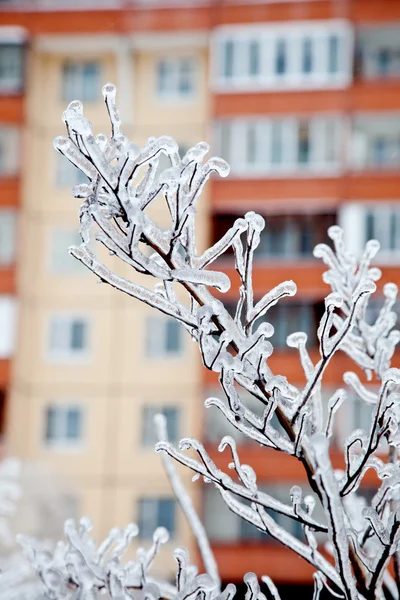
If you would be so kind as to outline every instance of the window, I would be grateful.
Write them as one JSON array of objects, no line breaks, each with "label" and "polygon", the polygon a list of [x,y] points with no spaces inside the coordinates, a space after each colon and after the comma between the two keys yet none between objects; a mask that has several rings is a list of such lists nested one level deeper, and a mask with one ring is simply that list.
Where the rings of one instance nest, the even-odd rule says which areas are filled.
[{"label": "window", "polygon": [[328,69],[329,73],[334,74],[338,73],[339,65],[339,39],[338,35],[330,35],[328,39]]},{"label": "window", "polygon": [[274,327],[274,334],[271,339],[273,346],[277,349],[289,351],[286,341],[287,337],[294,332],[303,331],[307,334],[309,346],[317,344],[316,332],[321,318],[324,311],[324,304],[319,302],[314,304],[307,302],[298,303],[296,302],[289,302],[285,304],[280,303],[272,307],[262,319],[271,323]]},{"label": "window", "polygon": [[157,414],[163,414],[166,419],[167,432],[169,441],[173,443],[178,441],[179,419],[179,408],[172,406],[144,406],[142,409],[142,445],[154,447],[155,444],[158,440],[155,434],[154,417]]},{"label": "window", "polygon": [[305,121],[301,121],[299,124],[298,137],[298,163],[302,165],[303,164],[307,164],[310,162],[310,158],[311,142],[310,137],[309,122]]},{"label": "window", "polygon": [[233,41],[229,40],[224,44],[223,51],[223,73],[226,78],[231,78],[233,75],[234,50]]},{"label": "window", "polygon": [[17,314],[17,306],[15,298],[14,296],[0,295],[0,359],[6,359],[12,357],[15,347],[16,320]]},{"label": "window", "polygon": [[157,91],[160,97],[185,98],[189,97],[193,94],[195,87],[195,63],[194,59],[188,58],[175,58],[173,59],[163,59],[158,62],[157,67]]},{"label": "window", "polygon": [[395,205],[385,204],[381,204],[383,205],[367,207],[365,214],[365,243],[370,239],[377,239],[381,245],[381,249],[377,259],[391,256],[389,255],[400,255],[400,204]]},{"label": "window", "polygon": [[308,38],[304,38],[302,46],[302,72],[306,74],[312,72],[313,68],[313,50],[312,39]]},{"label": "window", "polygon": [[400,29],[397,23],[393,25],[361,28],[357,30],[357,44],[358,68],[357,75],[371,79],[376,78],[383,79],[396,77],[400,77]]},{"label": "window", "polygon": [[84,317],[64,315],[57,315],[50,320],[49,337],[48,343],[51,358],[57,359],[80,358],[84,357],[88,351],[88,346],[89,328],[88,319]]},{"label": "window", "polygon": [[23,61],[24,49],[22,45],[18,44],[0,44],[0,92],[17,93],[21,91],[23,84]]},{"label": "window", "polygon": [[71,246],[79,246],[82,242],[79,232],[74,228],[56,228],[51,233],[51,249],[50,253],[51,261],[51,272],[55,275],[87,274],[87,269],[76,259],[69,254],[68,249]]},{"label": "window", "polygon": [[62,187],[70,187],[84,183],[86,183],[89,181],[85,174],[72,163],[64,156],[58,152],[57,157],[57,171],[56,182],[57,186]]},{"label": "window", "polygon": [[168,530],[170,537],[174,537],[176,533],[176,505],[174,499],[166,498],[148,498],[139,500],[139,535],[141,539],[152,539],[153,533],[157,527],[164,527]]},{"label": "window", "polygon": [[0,265],[3,266],[9,265],[13,263],[15,259],[16,245],[16,230],[17,218],[16,211],[12,209],[0,209]]},{"label": "window", "polygon": [[331,173],[340,169],[342,122],[340,116],[326,115],[318,115],[307,119],[294,117],[246,119],[239,118],[231,120],[227,119],[220,121],[218,134],[220,143],[219,153],[231,164],[231,171],[233,175],[280,175],[300,172]]},{"label": "window", "polygon": [[342,21],[329,20],[305,24],[283,23],[275,23],[271,25],[239,25],[225,26],[216,29],[213,51],[216,55],[212,63],[216,65],[215,76],[215,84],[224,90],[251,89],[258,89],[274,90],[280,87],[284,89],[291,89],[342,87],[350,83],[352,76],[352,26]]},{"label": "window", "polygon": [[70,102],[74,100],[91,101],[95,101],[99,99],[100,83],[100,66],[98,62],[92,61],[77,62],[68,60],[64,63],[63,68],[62,96],[64,101]]},{"label": "window", "polygon": [[19,140],[20,136],[18,127],[0,125],[0,176],[12,176],[17,173],[19,166]]},{"label": "window", "polygon": [[183,348],[182,331],[181,325],[175,320],[171,318],[165,318],[149,317],[146,322],[146,342],[147,356],[151,357],[174,356],[180,355]]},{"label": "window", "polygon": [[353,131],[350,157],[352,166],[357,169],[388,169],[400,167],[400,121],[398,115],[390,114],[377,114],[365,116],[357,115],[353,122]]},{"label": "window", "polygon": [[80,406],[51,405],[46,408],[45,415],[45,441],[47,445],[75,445],[82,440],[82,430],[83,412]]},{"label": "window", "polygon": [[279,39],[276,45],[275,68],[275,73],[279,75],[283,75],[286,71],[286,61],[287,63],[286,54],[286,43],[284,39]]}]

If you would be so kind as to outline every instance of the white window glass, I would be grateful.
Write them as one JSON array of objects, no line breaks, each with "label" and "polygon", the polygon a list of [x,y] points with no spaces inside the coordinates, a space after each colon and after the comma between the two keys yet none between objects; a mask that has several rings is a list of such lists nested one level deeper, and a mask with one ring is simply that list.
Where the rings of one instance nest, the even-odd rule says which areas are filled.
[{"label": "white window glass", "polygon": [[17,307],[15,298],[12,296],[0,295],[0,358],[3,359],[9,358],[13,355],[15,347],[16,321],[17,321]]},{"label": "white window glass", "polygon": [[180,412],[178,407],[165,405],[155,406],[151,405],[142,407],[142,445],[154,447],[155,444],[158,440],[155,431],[154,418],[156,414],[163,414],[166,420],[168,439],[170,442],[174,443],[178,441],[179,422]]},{"label": "white window glass", "polygon": [[231,40],[227,40],[223,46],[223,73],[226,78],[232,78],[234,71],[234,42]]},{"label": "white window glass", "polygon": [[318,117],[307,119],[298,119],[294,117],[255,120],[251,119],[240,119],[222,122],[219,127],[220,141],[220,154],[230,163],[233,174],[258,173],[277,174],[301,171],[317,172],[338,167],[341,129],[340,119],[335,117]]},{"label": "white window glass", "polygon": [[57,315],[50,320],[49,337],[48,343],[50,356],[53,358],[63,359],[72,358],[79,358],[85,356],[88,350],[89,324],[88,319],[84,317],[64,315]]},{"label": "white window glass", "polygon": [[297,150],[297,160],[300,165],[308,165],[311,159],[311,146],[310,125],[309,121],[301,120],[298,125]]},{"label": "white window glass", "polygon": [[83,413],[81,406],[52,405],[47,407],[45,414],[45,440],[47,445],[74,445],[78,443],[82,440],[82,435]]},{"label": "white window glass", "polygon": [[250,75],[253,76],[258,75],[260,72],[261,63],[260,58],[260,43],[256,40],[252,40],[249,45],[249,65],[248,70]]},{"label": "white window glass", "polygon": [[19,158],[20,132],[18,128],[13,126],[1,125],[0,128],[0,176],[12,176],[16,174],[18,170],[20,161]]},{"label": "white window glass", "polygon": [[23,56],[24,50],[23,46],[16,44],[0,44],[0,90],[10,92],[18,92],[22,89],[23,83]]},{"label": "white window glass", "polygon": [[182,98],[188,97],[192,95],[195,89],[195,60],[191,58],[171,58],[160,60],[157,64],[157,91],[159,96]]},{"label": "white window glass", "polygon": [[99,99],[100,85],[100,64],[95,61],[86,61],[78,62],[68,60],[63,64],[62,83],[62,94],[63,100],[69,102],[73,100],[91,101],[95,101]]},{"label": "white window glass", "polygon": [[370,239],[376,239],[380,242],[381,250],[378,258],[390,257],[390,255],[400,255],[400,205],[388,205],[383,204],[372,207],[367,207],[365,215],[366,222],[365,231],[365,243]]},{"label": "white window glass", "polygon": [[15,210],[11,209],[0,209],[0,265],[6,266],[11,264],[15,261],[16,243],[16,234],[17,214]]},{"label": "white window glass", "polygon": [[[328,22],[300,23],[296,27],[294,23],[257,26],[248,25],[224,27],[220,39],[217,27],[215,49],[217,53],[215,63],[219,65],[216,75],[218,83],[233,89],[251,89],[257,83],[257,89],[275,89],[280,86],[287,89],[343,87],[351,81],[352,73],[352,37],[351,26],[343,22],[332,20]],[[390,63],[384,56],[381,62]]]},{"label": "white window glass", "polygon": [[174,499],[168,498],[147,498],[139,500],[139,535],[141,539],[152,539],[154,531],[158,527],[165,527],[172,538],[176,535],[176,503]]},{"label": "white window glass", "polygon": [[287,43],[285,39],[278,39],[276,43],[275,54],[275,73],[280,76],[284,75],[287,70]]},{"label": "white window glass", "polygon": [[171,318],[167,318],[149,317],[146,322],[146,352],[148,357],[159,357],[168,356],[172,357],[180,355],[183,348],[182,327],[177,321]]},{"label": "white window glass", "polygon": [[85,174],[72,163],[64,156],[61,154],[57,154],[57,173],[56,180],[57,186],[62,187],[70,186],[69,187],[83,183],[87,183],[88,179]]},{"label": "white window glass", "polygon": [[88,273],[87,269],[76,259],[69,254],[68,249],[71,246],[79,246],[82,242],[79,232],[74,228],[56,228],[51,233],[51,272],[55,275],[84,274]]},{"label": "white window glass", "polygon": [[311,38],[308,37],[302,40],[302,63],[301,67],[303,73],[307,74],[313,72],[313,42]]}]

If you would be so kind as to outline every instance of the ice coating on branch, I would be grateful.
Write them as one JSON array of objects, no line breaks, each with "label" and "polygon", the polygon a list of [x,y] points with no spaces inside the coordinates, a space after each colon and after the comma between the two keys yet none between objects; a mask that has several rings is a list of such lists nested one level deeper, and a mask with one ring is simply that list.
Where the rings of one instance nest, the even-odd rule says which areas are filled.
[{"label": "ice coating on branch", "polygon": [[[262,448],[287,454],[304,467],[313,495],[306,495],[295,485],[285,503],[260,490],[256,470],[240,461],[241,448],[229,435],[223,438],[218,450],[229,455],[227,472],[216,466],[203,444],[192,438],[182,438],[178,450],[165,439],[165,422],[159,421],[160,440],[155,449],[162,453],[169,479],[199,543],[208,576],[197,576],[184,550],[174,552],[177,565],[176,586],[164,587],[142,577],[140,591],[133,592],[133,597],[203,600],[231,600],[235,590],[231,585],[221,592],[217,569],[204,533],[171,466],[170,456],[193,471],[194,478],[214,486],[231,511],[298,554],[315,568],[315,600],[323,591],[346,600],[378,599],[400,587],[400,566],[393,585],[387,563],[395,553],[400,564],[398,543],[399,461],[400,441],[399,370],[391,365],[400,332],[395,330],[397,285],[385,283],[383,305],[374,323],[369,322],[369,302],[382,273],[371,263],[380,248],[377,240],[368,241],[360,261],[346,249],[342,228],[334,226],[327,231],[333,245],[319,244],[313,252],[327,267],[322,280],[331,287],[317,331],[318,347],[312,349],[312,337],[302,332],[288,332],[287,343],[298,356],[304,376],[304,384],[273,371],[274,328],[269,321],[269,308],[297,294],[296,284],[291,280],[266,288],[262,295],[253,285],[253,264],[265,220],[251,210],[236,220],[228,231],[200,255],[197,251],[196,229],[201,193],[212,172],[225,178],[230,168],[222,158],[206,158],[210,146],[202,141],[180,157],[177,143],[170,137],[150,137],[141,149],[122,135],[115,86],[108,84],[102,89],[111,124],[111,135],[93,135],[92,125],[84,118],[81,103],[71,103],[63,115],[68,137],[57,138],[55,148],[85,173],[90,182],[75,187],[73,195],[83,200],[80,212],[82,245],[69,250],[102,281],[179,321],[198,344],[204,366],[218,374],[222,393],[205,401],[206,410],[219,411],[234,428]],[[344,442],[344,472],[332,468],[328,445],[335,439],[342,407],[349,409],[354,396],[371,411],[370,427],[356,428]],[[71,529],[69,535],[77,544],[81,535],[90,549],[84,568],[78,552],[72,566],[80,572],[80,587],[93,588],[104,575],[105,563],[92,559],[93,545],[86,534]],[[325,372],[339,351],[348,354],[358,372],[342,372],[344,386],[325,395]],[[235,305],[228,308],[215,296],[230,291],[231,281],[222,271],[221,258],[233,251],[239,286]],[[106,247],[108,253],[142,275],[141,283],[118,275],[99,258],[95,241]],[[109,564],[110,593],[120,600],[132,597],[126,587],[127,575],[113,560]],[[370,468],[382,482],[369,506],[359,500],[357,492]],[[139,549],[136,569],[146,572],[164,538],[158,532],[152,550]],[[164,227],[157,225],[148,211],[154,202],[165,202],[171,221]],[[304,530],[303,540],[297,539],[275,518],[277,513],[298,522]],[[246,575],[247,600],[264,599],[254,574]],[[324,540],[334,555],[335,566],[324,557],[319,534],[327,536]],[[266,575],[268,598],[278,599],[278,593]],[[250,409],[249,397],[260,403],[260,410]],[[47,569],[53,558],[41,553]],[[48,573],[49,582],[61,578]],[[111,539],[116,540],[121,533],[115,530]],[[369,387],[368,379],[381,387]],[[165,157],[169,167],[161,168]],[[134,533],[131,528],[123,540]]]}]

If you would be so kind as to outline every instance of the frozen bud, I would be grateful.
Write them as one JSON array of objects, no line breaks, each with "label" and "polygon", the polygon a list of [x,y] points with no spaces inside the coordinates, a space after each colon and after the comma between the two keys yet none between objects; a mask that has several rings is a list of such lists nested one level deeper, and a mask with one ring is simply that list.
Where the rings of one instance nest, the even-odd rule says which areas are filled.
[{"label": "frozen bud", "polygon": [[63,153],[69,146],[70,142],[69,138],[68,138],[64,136],[58,136],[54,139],[53,146],[57,151],[58,151]]},{"label": "frozen bud", "polygon": [[361,284],[357,287],[353,294],[352,298],[353,302],[354,302],[364,295],[368,295],[373,293],[376,291],[376,287],[375,283],[371,280],[366,280]]},{"label": "frozen bud", "polygon": [[160,136],[156,141],[157,146],[161,149],[165,151],[167,155],[179,152],[179,148],[177,143],[172,137],[168,136]]},{"label": "frozen bud", "polygon": [[189,564],[189,556],[188,552],[185,548],[181,547],[177,547],[173,552],[174,559],[186,565]]},{"label": "frozen bud", "polygon": [[83,113],[83,105],[81,101],[77,100],[74,100],[70,102],[67,108],[67,110],[69,110],[74,112],[77,114],[82,115]]},{"label": "frozen bud", "polygon": [[325,299],[325,304],[326,308],[331,308],[329,307],[335,308],[339,308],[341,307],[343,303],[343,299],[340,295],[340,294],[333,292],[328,295]]},{"label": "frozen bud", "polygon": [[86,198],[90,196],[93,192],[92,187],[86,184],[78,184],[73,187],[72,192],[74,197],[77,198]]},{"label": "frozen bud", "polygon": [[381,278],[382,274],[382,272],[379,268],[375,267],[371,268],[370,268],[368,272],[368,277],[373,281],[377,281]]},{"label": "frozen bud", "polygon": [[264,323],[261,323],[257,330],[257,334],[262,335],[266,337],[271,337],[274,333],[274,328],[271,323],[266,322],[262,322]]},{"label": "frozen bud", "polygon": [[218,447],[218,452],[223,452],[227,446],[230,446],[234,452],[236,449],[236,443],[234,439],[230,436],[228,435],[223,437]]},{"label": "frozen bud", "polygon": [[303,332],[296,332],[288,336],[286,342],[289,347],[294,348],[298,348],[302,345],[305,345],[307,341],[307,334]]},{"label": "frozen bud", "polygon": [[112,102],[115,102],[116,96],[116,89],[115,85],[111,83],[108,83],[103,86],[102,91],[103,97],[106,98],[108,97]]},{"label": "frozen bud", "polygon": [[398,292],[398,288],[396,284],[392,283],[388,283],[384,285],[383,292],[386,298],[390,300],[395,301],[397,297]]},{"label": "frozen bud", "polygon": [[226,177],[228,176],[230,171],[230,167],[229,165],[224,159],[216,157],[214,157],[209,160],[207,164],[210,170],[216,171],[219,175],[221,177]]},{"label": "frozen bud", "polygon": [[308,495],[304,498],[304,504],[306,508],[307,513],[310,515],[311,515],[315,507],[316,503],[314,496]]},{"label": "frozen bud", "polygon": [[240,218],[235,221],[235,227],[236,227],[238,231],[246,231],[248,228],[248,223],[245,219],[241,218]]},{"label": "frozen bud", "polygon": [[86,515],[79,520],[79,525],[83,530],[87,531],[87,532],[92,530],[93,526],[92,520],[88,517]]},{"label": "frozen bud", "polygon": [[82,116],[78,115],[71,115],[67,121],[71,129],[79,135],[87,137],[92,136],[92,125],[87,119]]},{"label": "frozen bud", "polygon": [[76,529],[75,525],[75,521],[72,519],[67,519],[64,523],[64,531],[65,535],[68,535]]},{"label": "frozen bud", "polygon": [[265,226],[265,221],[263,217],[253,211],[252,211],[245,213],[245,218],[249,225],[249,226],[253,228],[254,230],[259,232],[263,230]]},{"label": "frozen bud", "polygon": [[169,533],[165,527],[158,527],[153,534],[153,540],[155,543],[166,544],[169,538]]},{"label": "frozen bud", "polygon": [[374,258],[378,252],[380,248],[380,244],[378,240],[372,239],[374,240],[369,240],[366,245],[366,251],[370,259]]},{"label": "frozen bud", "polygon": [[328,228],[328,235],[331,239],[336,241],[344,239],[343,238],[343,230],[340,226],[335,225]]},{"label": "frozen bud", "polygon": [[302,490],[299,486],[295,485],[290,490],[290,495],[291,501],[293,504],[297,504],[301,503],[302,499]]},{"label": "frozen bud", "polygon": [[400,369],[396,368],[389,368],[384,374],[382,379],[384,383],[391,382],[395,384],[396,385],[400,385]]}]

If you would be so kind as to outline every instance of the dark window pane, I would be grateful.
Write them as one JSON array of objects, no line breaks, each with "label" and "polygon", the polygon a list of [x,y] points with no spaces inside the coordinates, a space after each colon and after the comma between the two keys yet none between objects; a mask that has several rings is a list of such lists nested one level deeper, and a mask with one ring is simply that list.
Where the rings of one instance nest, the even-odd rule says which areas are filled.
[{"label": "dark window pane", "polygon": [[287,67],[287,49],[285,40],[280,39],[282,40],[278,40],[276,48],[275,65],[275,73],[279,75],[286,73]]},{"label": "dark window pane", "polygon": [[387,75],[390,70],[392,55],[391,51],[387,48],[380,48],[377,53],[377,68],[378,74],[383,75]]},{"label": "dark window pane", "polygon": [[160,499],[158,505],[158,522],[157,526],[161,526],[166,528],[172,537],[175,533],[175,506],[176,508],[175,500],[171,499]]},{"label": "dark window pane", "polygon": [[303,42],[302,53],[302,69],[303,73],[308,73],[312,72],[313,67],[312,60],[312,41],[310,38],[306,38]]},{"label": "dark window pane", "polygon": [[81,350],[85,348],[86,344],[86,324],[82,321],[73,321],[71,327],[71,350]]},{"label": "dark window pane", "polygon": [[156,528],[161,526],[166,528],[172,537],[175,533],[175,500],[163,498],[148,498],[139,500],[139,534],[142,539],[151,539]]},{"label": "dark window pane", "polygon": [[67,412],[66,435],[67,438],[73,440],[79,439],[81,436],[81,411],[77,408],[73,409],[69,409]]},{"label": "dark window pane", "polygon": [[310,154],[311,150],[310,143],[310,139],[309,122],[302,122],[299,124],[298,139],[298,162],[301,164],[305,164],[309,163],[310,159]]},{"label": "dark window pane", "polygon": [[224,72],[225,77],[229,77],[229,78],[233,76],[234,53],[234,46],[233,42],[229,40],[225,42],[224,49],[223,74]]},{"label": "dark window pane", "polygon": [[169,319],[166,323],[166,337],[165,341],[167,353],[178,353],[181,349],[181,328],[179,323],[173,319]]},{"label": "dark window pane", "polygon": [[46,429],[45,436],[47,441],[53,440],[57,437],[56,426],[57,413],[57,409],[52,407],[48,407],[46,411]]},{"label": "dark window pane", "polygon": [[372,161],[374,165],[385,165],[388,161],[388,141],[384,138],[378,138],[373,141],[372,154]]},{"label": "dark window pane", "polygon": [[256,137],[256,125],[249,125],[247,132],[247,161],[249,164],[253,164],[257,162],[257,158]]},{"label": "dark window pane", "polygon": [[255,75],[259,74],[260,70],[260,47],[258,41],[251,41],[249,49],[249,71],[251,75]]},{"label": "dark window pane", "polygon": [[329,73],[338,73],[338,65],[339,61],[338,60],[339,40],[337,35],[330,35],[328,41],[328,69]]}]

